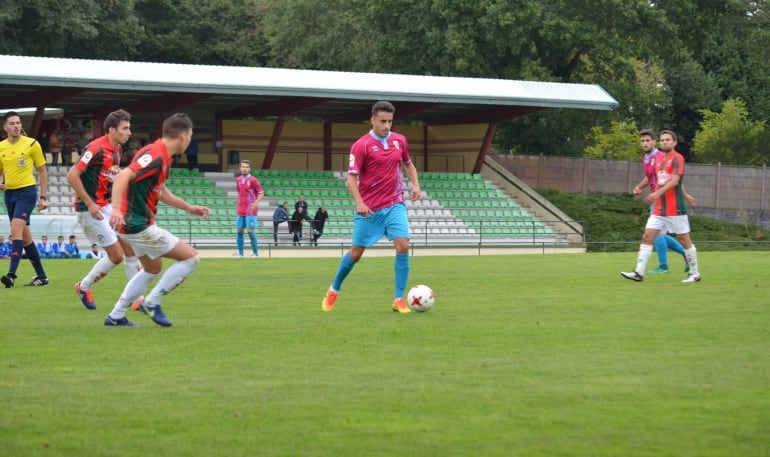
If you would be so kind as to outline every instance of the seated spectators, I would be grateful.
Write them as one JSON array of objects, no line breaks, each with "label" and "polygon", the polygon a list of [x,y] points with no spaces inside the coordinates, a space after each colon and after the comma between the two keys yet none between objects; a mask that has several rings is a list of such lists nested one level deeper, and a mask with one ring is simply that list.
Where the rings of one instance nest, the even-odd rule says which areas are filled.
[{"label": "seated spectators", "polygon": [[41,259],[54,258],[53,248],[51,243],[48,242],[48,238],[45,234],[41,236],[41,241],[37,243],[37,249],[39,253]]},{"label": "seated spectators", "polygon": [[99,245],[95,243],[91,245],[92,251],[86,254],[86,258],[89,259],[100,259],[104,257],[104,253],[99,250]]},{"label": "seated spectators", "polygon": [[5,241],[4,236],[0,236],[0,259],[9,259],[12,251],[12,247],[10,242],[9,241]]},{"label": "seated spectators", "polygon": [[80,259],[80,253],[79,248],[77,244],[76,235],[70,235],[69,241],[65,246],[65,248],[69,258],[74,259]]}]

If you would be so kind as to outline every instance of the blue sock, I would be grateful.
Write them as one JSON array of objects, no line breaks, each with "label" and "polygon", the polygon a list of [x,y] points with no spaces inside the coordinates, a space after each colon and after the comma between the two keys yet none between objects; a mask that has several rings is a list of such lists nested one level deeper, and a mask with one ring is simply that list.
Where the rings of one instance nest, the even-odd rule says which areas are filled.
[{"label": "blue sock", "polygon": [[22,254],[24,249],[23,244],[23,240],[12,240],[12,252],[10,262],[9,273],[15,275],[18,268],[19,263],[22,257]]},{"label": "blue sock", "polygon": [[243,257],[244,245],[244,237],[243,232],[238,232],[237,235],[237,244],[238,254]]},{"label": "blue sock", "polygon": [[675,238],[669,235],[665,235],[664,237],[668,248],[684,256],[684,249],[680,242]]},{"label": "blue sock", "polygon": [[341,289],[342,283],[351,271],[355,265],[355,263],[351,258],[349,252],[346,252],[342,258],[338,268],[338,270],[333,281],[332,286],[334,290],[339,292]]},{"label": "blue sock", "polygon": [[657,253],[660,268],[668,269],[667,256],[667,247],[665,237],[664,235],[657,235],[654,240],[655,249]]},{"label": "blue sock", "polygon": [[258,245],[256,235],[253,231],[252,231],[248,233],[249,235],[250,240],[251,244],[251,248],[253,252],[254,255],[258,255]]},{"label": "blue sock", "polygon": [[397,253],[394,264],[395,278],[395,298],[403,298],[408,281],[410,270],[409,253]]},{"label": "blue sock", "polygon": [[35,270],[36,274],[39,278],[47,278],[44,270],[42,266],[41,259],[39,252],[36,247],[36,246],[33,242],[28,245],[24,247],[28,257]]}]

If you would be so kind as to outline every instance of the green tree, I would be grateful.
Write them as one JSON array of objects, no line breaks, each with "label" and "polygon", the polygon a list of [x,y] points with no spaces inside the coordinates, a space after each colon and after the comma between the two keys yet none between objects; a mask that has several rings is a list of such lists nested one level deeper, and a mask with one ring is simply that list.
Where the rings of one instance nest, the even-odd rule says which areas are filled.
[{"label": "green tree", "polygon": [[27,55],[50,57],[66,57],[69,44],[79,41],[95,39],[98,35],[98,30],[95,24],[99,21],[101,2],[94,0],[4,0],[0,6],[0,54]]},{"label": "green tree", "polygon": [[140,19],[144,30],[144,36],[135,59],[139,60],[194,64],[255,66],[266,64],[268,53],[262,35],[261,19],[265,9],[264,2],[259,0],[234,0],[225,2],[220,0],[136,0],[136,12]]},{"label": "green tree", "polygon": [[617,159],[636,159],[640,156],[639,135],[639,131],[633,120],[626,121],[611,121],[609,131],[605,131],[602,127],[598,126],[591,128],[591,132],[587,137],[588,145],[585,149],[586,156],[594,158]]},{"label": "green tree", "polygon": [[732,165],[762,165],[768,163],[768,153],[767,146],[768,134],[765,121],[753,121],[749,119],[745,103],[740,99],[731,99],[723,102],[721,112],[714,112],[710,110],[701,110],[703,118],[700,124],[700,129],[695,136],[693,150],[699,161],[707,163],[720,163]]}]

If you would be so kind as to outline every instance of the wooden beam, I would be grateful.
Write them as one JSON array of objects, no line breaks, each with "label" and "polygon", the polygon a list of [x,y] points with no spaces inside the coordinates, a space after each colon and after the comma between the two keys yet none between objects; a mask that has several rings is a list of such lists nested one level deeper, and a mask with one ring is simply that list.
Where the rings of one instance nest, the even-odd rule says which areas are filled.
[{"label": "wooden beam", "polygon": [[497,123],[490,123],[488,127],[481,145],[477,158],[476,162],[473,168],[472,173],[476,174],[480,173],[480,171],[483,165],[488,152],[493,140],[497,125]]},{"label": "wooden beam", "polygon": [[276,120],[272,134],[268,146],[266,155],[262,165],[262,169],[270,169],[272,164],[273,159],[276,153],[277,149],[285,122],[285,116],[281,115]]}]

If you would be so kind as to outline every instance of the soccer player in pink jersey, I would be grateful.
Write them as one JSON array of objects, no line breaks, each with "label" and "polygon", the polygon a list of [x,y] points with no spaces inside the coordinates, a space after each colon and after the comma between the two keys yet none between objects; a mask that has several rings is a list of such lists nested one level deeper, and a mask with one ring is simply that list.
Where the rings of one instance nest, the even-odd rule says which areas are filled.
[{"label": "soccer player in pink jersey", "polygon": [[356,205],[351,249],[343,256],[333,281],[322,302],[322,311],[331,311],[342,287],[342,283],[363,255],[367,247],[372,246],[384,236],[393,242],[396,252],[394,269],[395,273],[395,291],[392,310],[402,313],[410,312],[403,298],[408,280],[410,269],[408,248],[410,235],[404,196],[403,167],[412,183],[411,200],[416,200],[420,195],[420,188],[416,169],[410,158],[407,139],[402,135],[392,131],[395,108],[389,101],[379,101],[373,105],[371,120],[372,129],[353,144],[350,151],[347,185]]},{"label": "soccer player in pink jersey", "polygon": [[67,175],[67,181],[76,193],[75,204],[79,224],[90,242],[100,245],[106,252],[83,279],[74,284],[74,289],[86,309],[93,310],[97,307],[93,297],[92,286],[123,261],[126,275],[129,280],[140,270],[139,262],[129,244],[118,238],[109,222],[109,216],[112,209],[111,200],[112,181],[119,171],[121,145],[127,142],[131,134],[131,116],[127,111],[120,109],[108,114],[103,123],[104,135],[96,139],[85,147],[78,162],[72,166]]},{"label": "soccer player in pink jersey", "polygon": [[630,272],[620,272],[624,278],[638,282],[643,281],[646,265],[652,254],[652,247],[654,238],[664,231],[674,233],[685,249],[685,254],[689,268],[688,276],[680,282],[686,283],[699,282],[701,278],[698,267],[696,248],[690,237],[690,227],[687,215],[687,207],[682,182],[685,172],[685,161],[681,154],[674,149],[677,143],[676,133],[665,129],[660,135],[660,147],[665,155],[654,164],[656,174],[655,179],[658,187],[646,197],[647,202],[654,205],[646,225],[639,251],[635,270]]},{"label": "soccer player in pink jersey", "polygon": [[140,261],[142,268],[126,285],[112,311],[105,320],[104,326],[135,326],[124,316],[130,306],[163,271],[163,257],[176,260],[160,278],[158,282],[139,307],[147,315],[157,324],[166,327],[173,325],[161,308],[161,300],[182,283],[196,269],[199,262],[198,252],[187,243],[155,224],[158,201],[206,219],[210,213],[209,208],[190,204],[172,193],[165,185],[171,164],[171,155],[185,150],[191,140],[193,133],[192,121],[186,114],[177,113],[164,120],[162,128],[162,137],[137,151],[130,165],[119,173],[113,182],[113,205],[109,220],[122,239],[130,244]]},{"label": "soccer player in pink jersey", "polygon": [[[656,136],[655,132],[649,129],[642,129],[639,134],[641,147],[644,153],[643,159],[644,171],[645,175],[639,183],[634,187],[633,192],[636,195],[641,195],[642,191],[645,187],[649,186],[650,192],[654,192],[657,188],[655,164],[665,156],[656,146]],[[684,257],[684,249],[681,244],[673,237],[665,233],[663,233],[655,237],[654,242],[655,249],[657,253],[659,264],[655,269],[648,272],[650,274],[662,274],[669,273],[667,251],[670,249],[678,253]],[[695,200],[688,195],[686,196],[693,200],[688,200],[688,203],[693,204]],[[686,265],[685,272],[689,271],[689,266]],[[651,204],[650,208],[651,212],[653,208]]]},{"label": "soccer player in pink jersey", "polygon": [[237,240],[238,256],[242,258],[244,255],[244,230],[247,231],[250,239],[252,252],[252,257],[258,257],[258,242],[254,231],[257,226],[258,206],[259,202],[264,198],[264,191],[256,177],[251,174],[251,168],[250,161],[246,160],[242,160],[240,164],[240,169],[241,175],[236,178],[236,186],[238,194],[237,219],[236,223],[237,231]]}]

